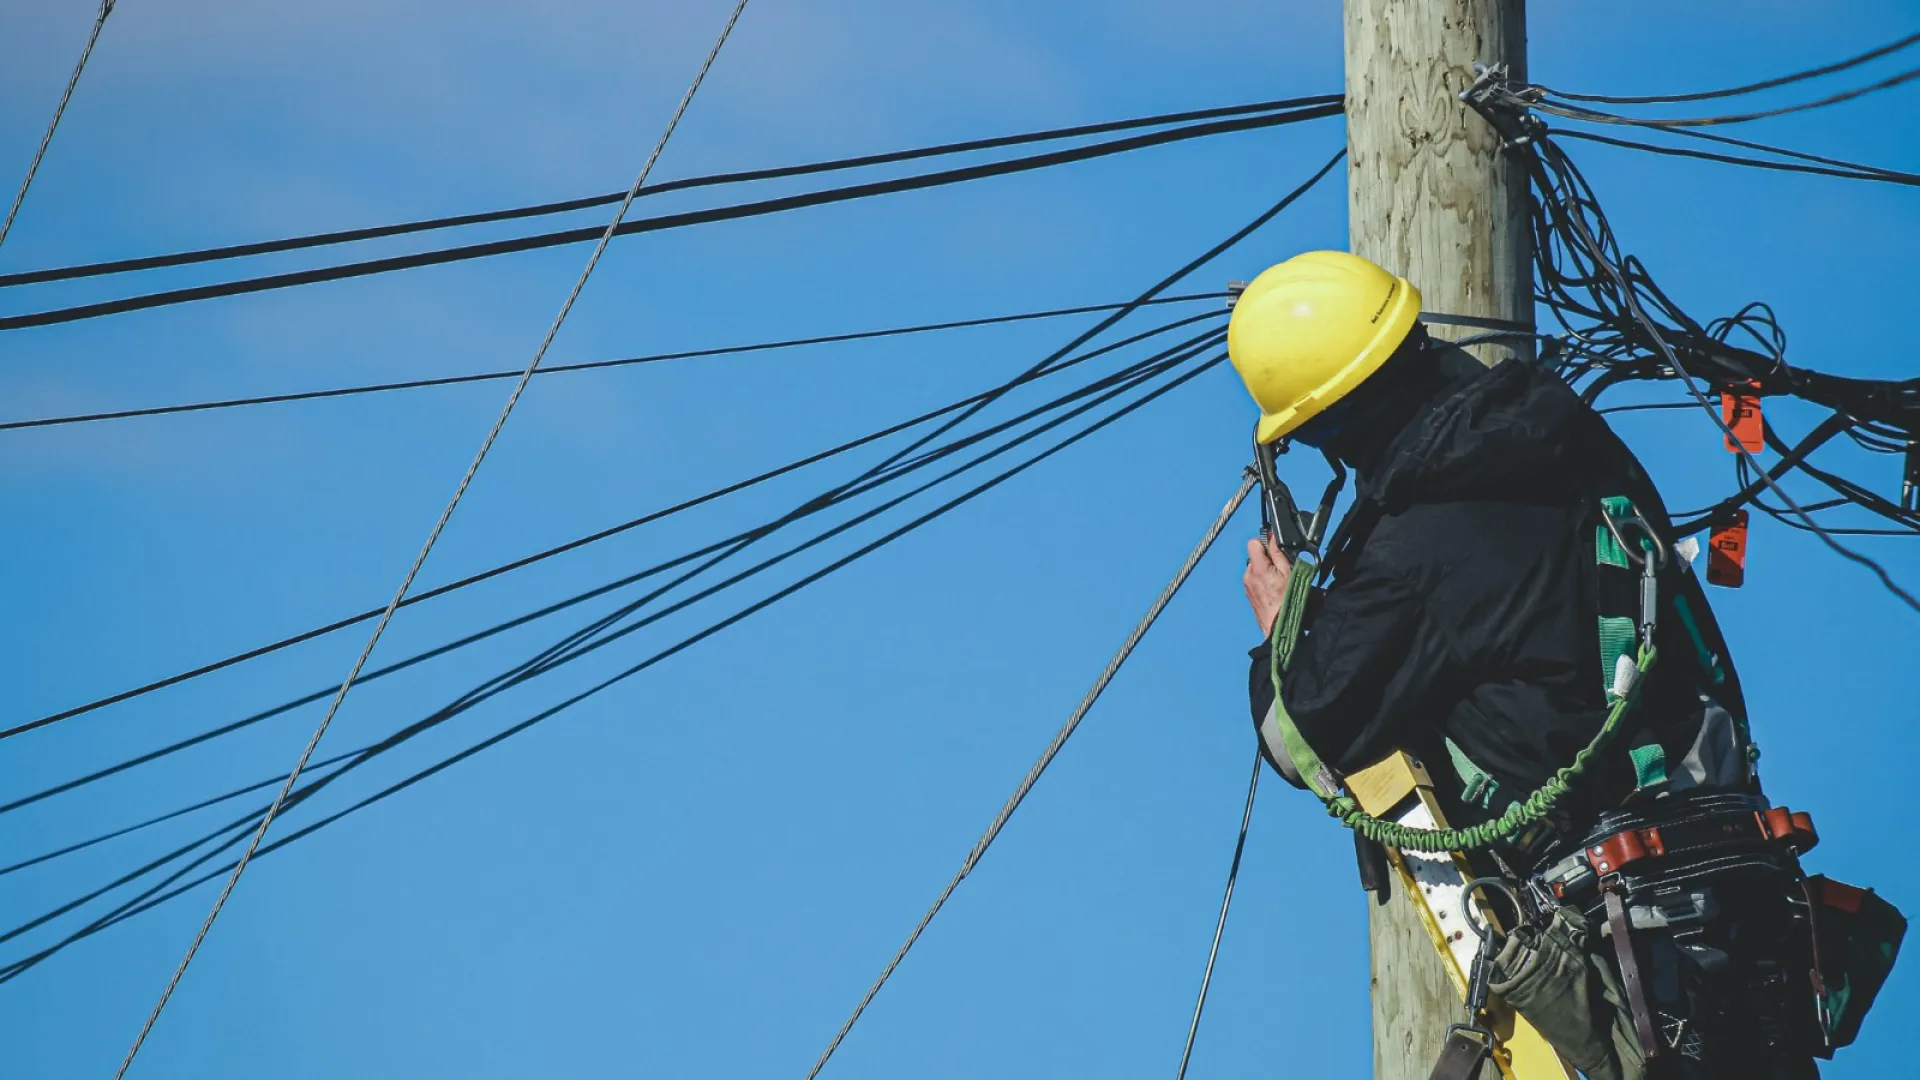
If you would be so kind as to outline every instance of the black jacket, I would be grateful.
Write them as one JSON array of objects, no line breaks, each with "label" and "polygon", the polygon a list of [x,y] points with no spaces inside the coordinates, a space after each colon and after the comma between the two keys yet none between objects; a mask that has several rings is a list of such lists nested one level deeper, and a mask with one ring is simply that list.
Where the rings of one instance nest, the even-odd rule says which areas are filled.
[{"label": "black jacket", "polygon": [[[1346,773],[1402,748],[1425,760],[1440,786],[1458,791],[1444,738],[1500,783],[1491,806],[1450,808],[1463,821],[1483,819],[1532,792],[1590,741],[1607,713],[1597,619],[1606,604],[1617,614],[1637,614],[1637,589],[1599,575],[1595,566],[1596,503],[1601,496],[1625,495],[1670,544],[1669,518],[1645,471],[1601,419],[1556,376],[1526,363],[1509,362],[1445,386],[1421,403],[1357,483],[1356,502],[1327,556],[1333,578],[1306,629],[1284,684],[1285,706],[1303,734],[1329,766]],[[1686,597],[1704,650],[1665,604],[1657,638],[1661,654],[1628,729],[1597,774],[1582,784],[1564,817],[1578,820],[1620,802],[1636,786],[1627,746],[1658,740],[1674,764],[1699,747],[1706,727],[1723,740],[1738,731],[1738,746],[1721,751],[1705,786],[1750,786],[1743,705],[1724,642],[1691,570],[1675,557],[1661,587]],[[1250,687],[1256,729],[1273,701],[1266,644],[1253,651]],[[1724,775],[1729,754],[1739,755],[1738,778]]]}]

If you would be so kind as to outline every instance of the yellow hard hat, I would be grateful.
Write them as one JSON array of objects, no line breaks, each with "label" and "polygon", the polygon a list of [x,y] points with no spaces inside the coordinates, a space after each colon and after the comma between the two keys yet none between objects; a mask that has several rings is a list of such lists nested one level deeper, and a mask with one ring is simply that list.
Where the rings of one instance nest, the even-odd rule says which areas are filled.
[{"label": "yellow hard hat", "polygon": [[1339,251],[1312,251],[1295,256],[1264,271],[1247,286],[1235,303],[1228,328],[1229,358],[1262,413],[1257,430],[1257,440],[1265,444],[1285,436],[1348,394],[1385,363],[1411,331],[1421,308],[1420,294],[1410,283],[1363,258]]}]

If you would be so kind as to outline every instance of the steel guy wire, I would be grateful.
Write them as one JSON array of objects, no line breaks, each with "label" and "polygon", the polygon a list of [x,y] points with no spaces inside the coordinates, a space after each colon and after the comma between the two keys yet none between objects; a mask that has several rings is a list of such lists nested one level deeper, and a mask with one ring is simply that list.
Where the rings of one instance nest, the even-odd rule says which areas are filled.
[{"label": "steel guy wire", "polygon": [[1129,634],[1078,705],[964,859],[959,868],[881,972],[807,1074],[807,1080],[817,1077],[863,1014],[964,879],[969,876],[1019,806],[1092,708],[1113,678],[1235,514],[1255,483],[1252,477],[1243,474],[1240,485],[1172,579]]},{"label": "steel guy wire", "polygon": [[267,832],[278,809],[292,789],[427,558],[562,325],[623,218],[737,22],[748,0],[738,0],[720,33],[647,158],[626,197],[603,232],[591,255],[455,490],[376,625],[323,718],[297,760],[283,787],[264,815],[213,906],[115,1073],[115,1080],[124,1077],[162,1011]]},{"label": "steel guy wire", "polygon": [[108,18],[115,6],[116,0],[103,0],[87,41],[74,68],[4,220],[0,222],[0,245],[3,245],[14,223],[87,63]]}]

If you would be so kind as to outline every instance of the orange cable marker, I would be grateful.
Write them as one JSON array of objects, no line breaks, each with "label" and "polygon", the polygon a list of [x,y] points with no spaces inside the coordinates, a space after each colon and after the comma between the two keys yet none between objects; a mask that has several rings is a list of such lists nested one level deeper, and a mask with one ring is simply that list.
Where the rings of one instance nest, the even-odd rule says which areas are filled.
[{"label": "orange cable marker", "polygon": [[[1751,453],[1759,453],[1765,448],[1764,429],[1761,399],[1757,393],[1743,393],[1730,386],[1721,390],[1721,413],[1723,421],[1733,435],[1725,440],[1727,451],[1738,454],[1742,448]],[[1760,383],[1750,382],[1744,386],[1757,391]]]},{"label": "orange cable marker", "polygon": [[1739,588],[1744,582],[1748,533],[1748,512],[1739,508],[1713,524],[1708,547],[1707,581],[1715,585],[1730,588]]}]

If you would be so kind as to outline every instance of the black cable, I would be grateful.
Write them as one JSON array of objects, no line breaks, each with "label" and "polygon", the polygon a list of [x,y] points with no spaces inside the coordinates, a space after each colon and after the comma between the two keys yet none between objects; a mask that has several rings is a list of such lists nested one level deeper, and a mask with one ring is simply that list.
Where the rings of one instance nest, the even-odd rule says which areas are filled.
[{"label": "black cable", "polygon": [[[384,666],[363,676],[362,681],[381,678],[699,559],[714,556],[705,563],[587,627],[594,630],[650,601],[788,524],[892,482],[1013,427],[1156,368],[1171,357],[1177,360],[1220,339],[1221,331],[1210,331],[1142,360],[1012,418],[952,442],[909,463],[856,484],[836,487],[765,523],[633,573]],[[0,813],[6,813],[151,762],[315,702],[332,694],[336,688],[327,687],[228,723],[1,804]],[[1137,335],[1074,358],[1073,365],[1141,339],[1144,335]],[[486,698],[471,698],[495,683],[491,679],[454,702],[464,708]],[[878,512],[873,511],[802,546],[809,547]],[[663,616],[686,606],[684,602],[666,611]],[[903,498],[882,505],[881,510],[898,504]],[[527,665],[544,660],[545,653]]]},{"label": "black cable", "polygon": [[[1919,613],[1920,600],[1907,591],[1875,560],[1843,545],[1811,518],[1734,437],[1731,429],[1696,383],[1693,375],[1660,329],[1646,313],[1640,300],[1643,290],[1666,316],[1687,327],[1692,321],[1658,289],[1633,257],[1615,258],[1609,255],[1614,243],[1597,204],[1589,197],[1566,205],[1563,186],[1554,184],[1553,171],[1578,184],[1579,189],[1587,190],[1577,171],[1545,133],[1536,133],[1522,145],[1530,174],[1541,189],[1541,202],[1551,202],[1590,263],[1604,278],[1593,277],[1596,299],[1607,302],[1602,294],[1610,289],[1626,319],[1645,337],[1739,454],[1756,471],[1766,486],[1836,554],[1873,572],[1885,589]],[[1553,158],[1552,171],[1543,159]]]},{"label": "black cable", "polygon": [[[1613,137],[1591,132],[1562,128],[1555,132],[1561,136],[1670,156],[1691,158],[1754,168],[1920,187],[1920,174],[1900,173],[1868,166],[1850,165],[1846,168],[1772,161],[1686,148],[1667,146]],[[1769,148],[1775,152],[1803,156],[1793,152]],[[1684,132],[1695,135],[1707,134],[1698,132]]]},{"label": "black cable", "polygon": [[[1,876],[65,856],[198,811],[271,786],[284,780],[281,775],[275,776],[124,826],[94,836],[20,861],[0,869]],[[359,751],[350,751],[310,764],[309,771],[322,769],[346,759]]]},{"label": "black cable", "polygon": [[1554,96],[1569,100],[1613,104],[1651,104],[1688,102],[1744,95],[1847,70],[1906,48],[1920,41],[1920,33],[1916,33],[1850,58],[1807,70],[1731,88],[1680,94],[1633,96],[1616,96],[1552,91]]},{"label": "black cable", "polygon": [[[1765,489],[1765,482],[1755,479],[1732,495],[1709,507],[1670,516],[1675,535],[1686,535],[1706,527],[1731,511],[1750,502]],[[1829,441],[1846,427],[1847,418],[1837,411],[1824,420],[1792,447],[1780,450],[1778,459],[1766,472],[1775,479],[1782,478],[1815,450]],[[1675,403],[1688,408],[1696,407],[1690,402]]]},{"label": "black cable", "polygon": [[[857,480],[886,468],[969,417],[1011,389],[1058,366],[1062,357],[1113,325],[1253,233],[1322,180],[1345,155],[1344,147],[1316,172],[1260,215],[1089,329],[1024,372],[994,389],[962,404],[960,414],[930,434],[888,458]],[[30,730],[238,663],[368,618],[375,613],[367,613],[207,665],[0,732],[0,739]],[[578,541],[450,585],[420,593],[403,603],[415,603],[475,581],[631,527],[630,523]]]},{"label": "black cable", "polygon": [[[735,346],[707,348],[570,364],[543,365],[535,375],[596,370],[674,360],[731,355],[1038,320],[1124,308],[1127,304],[1115,303],[1057,308],[1047,310],[792,339]],[[349,387],[24,420],[0,422],[0,431],[132,418],[341,397],[400,390],[449,386],[519,377],[520,371],[512,370],[361,385]],[[1226,293],[1206,293],[1157,298],[1147,303],[1156,305],[1225,298]]]},{"label": "black cable", "polygon": [[[629,235],[771,214],[802,208],[953,184],[1068,164],[1211,135],[1266,128],[1340,114],[1342,106],[1335,104],[1205,123],[1001,161],[719,207],[629,220],[615,229],[616,235]],[[50,325],[208,299],[234,296],[595,240],[603,230],[598,227],[584,227],[297,271],[169,290],[0,318],[0,331]]]},{"label": "black cable", "polygon": [[[1307,190],[1328,172],[1344,155],[1344,151],[1333,156],[1316,174],[1306,182],[1283,198],[1278,204],[1255,219],[1255,221],[1235,233],[1226,241],[1221,244],[1217,245],[1207,253],[1199,258],[1191,262],[1181,270],[1172,275],[1146,292],[1138,299],[1143,302],[1152,298],[1153,295],[1162,290],[1194,270],[1222,252],[1239,240],[1250,234],[1253,230],[1276,214],[1282,209]],[[1082,342],[1093,333],[1097,333],[1113,322],[1120,315],[1116,315],[1108,318],[1088,334],[1083,335],[1065,349],[1062,349],[1053,356],[1011,380],[999,391],[994,392],[996,395],[1015,385],[1022,381],[1035,377],[1046,372],[1053,363],[1061,355],[1068,351],[1080,342]],[[1178,385],[1199,372],[1196,371],[1182,377],[1169,386],[1165,387],[1144,399],[1119,411],[1102,422],[1103,424],[1117,418],[1134,408],[1136,408],[1146,400],[1150,400],[1159,393],[1171,388],[1171,385]],[[663,654],[658,654],[651,660],[642,663],[642,667],[647,665],[660,659],[664,659],[666,655],[671,655],[671,653],[688,646],[706,634],[717,631],[720,627],[712,627],[706,632],[684,641],[679,645]],[[294,803],[301,801],[315,790],[317,785],[323,785],[333,778],[332,776],[315,781],[299,792],[294,793]],[[491,745],[491,742],[511,735],[514,732],[510,731],[485,744],[472,748],[462,754],[457,756],[454,760],[485,748],[485,745]],[[883,463],[882,468],[888,467],[894,462],[899,460],[901,453],[890,456],[887,462]],[[1203,366],[1198,370],[1205,370],[1219,363],[1221,358],[1217,358]],[[453,762],[450,760],[428,771],[427,776]],[[743,617],[755,610],[757,610],[758,606],[751,608],[736,615],[735,619]],[[1097,424],[1080,434],[1083,436],[1098,428],[1101,424]],[[778,599],[782,594],[777,594],[765,601],[760,606]],[[844,562],[829,567],[821,573],[830,572],[838,566],[844,564]],[[867,473],[862,474],[862,479],[871,476],[875,470],[868,470]],[[523,664],[523,670],[528,670],[529,677],[539,672],[534,672],[527,668]],[[803,585],[810,580],[817,580],[817,576],[808,579],[804,579],[799,585]],[[471,697],[471,695],[463,695],[462,703],[467,702]],[[541,670],[551,670],[551,666],[557,666],[557,664],[544,666]],[[917,442],[915,447],[910,447],[907,452],[909,453],[919,445]],[[573,656],[577,657],[581,650],[575,650]],[[572,703],[568,702],[559,707],[563,708]],[[1036,458],[1031,460],[1028,465],[1040,459]],[[933,455],[922,455],[922,459],[932,456]],[[602,642],[591,646],[597,648],[599,644],[605,644]],[[630,674],[637,669],[633,669],[627,673]],[[350,766],[343,766],[342,771]],[[962,498],[970,498],[971,494]],[[566,660],[560,660],[557,662],[566,662]],[[1041,457],[1047,456],[1044,453]],[[276,842],[275,848],[279,845]],[[36,959],[31,962],[38,962]],[[924,438],[920,443],[924,443]],[[352,764],[360,763],[357,761]],[[692,599],[698,600],[698,597]],[[909,528],[914,527],[910,525]]]},{"label": "black cable", "polygon": [[1176,1074],[1176,1080],[1185,1080],[1207,999],[1242,861],[1261,774],[1266,768],[1262,751],[1257,743],[1253,756],[1251,775],[1217,920],[1191,1020]]},{"label": "black cable", "polygon": [[[945,514],[1080,441],[1221,363],[1225,357],[1215,357],[1114,411],[1055,444],[964,493],[842,557],[660,651],[597,684],[346,807],[259,848],[256,859],[403,790],[493,746],[767,608]],[[231,870],[230,864],[98,920],[50,946],[0,969],[0,982],[8,981],[76,942],[155,907]]]},{"label": "black cable", "polygon": [[[1152,286],[1135,299],[1135,307],[1169,288],[1236,245],[1268,222],[1317,185],[1347,154],[1343,146],[1318,170],[1243,227]],[[1026,371],[1019,378],[1031,377],[1045,370],[1059,358],[1119,321],[1133,309],[1129,307],[1112,313],[1050,356]],[[979,403],[971,405],[930,433],[922,436],[904,450],[887,458],[878,467],[883,468],[968,419],[992,401],[992,396]]]},{"label": "black cable", "polygon": [[[553,215],[615,204],[626,196],[622,191],[527,206],[188,251],[0,275],[0,288],[193,264],[319,247],[442,229]],[[648,185],[641,190],[642,197],[683,190],[796,177],[1120,131],[1340,103],[1343,95],[1332,94],[1179,112],[966,141],[789,166],[706,175]]]},{"label": "black cable", "polygon": [[[652,615],[635,626],[575,653],[569,661],[683,608],[730,585],[767,569],[790,556],[813,546],[985,462],[1092,409],[1139,384],[1139,379],[1128,380],[1072,411],[983,454],[929,482],[748,571]],[[418,735],[466,711],[497,694],[556,667],[558,662],[537,671],[529,660],[461,695],[452,703],[351,754],[352,759],[327,776],[316,778],[290,794],[282,809],[292,809],[349,772]],[[263,806],[229,822],[143,866],[0,935],[0,943],[9,940],[224,836],[229,836],[227,844],[210,850],[169,879],[205,861],[247,834],[267,807]],[[1143,374],[1148,379],[1185,361],[1185,356],[1162,362]],[[537,655],[536,660],[553,653],[551,648]],[[661,589],[646,599],[660,596]],[[594,625],[605,626],[604,618]]]},{"label": "black cable", "polygon": [[[1004,391],[1004,384],[994,388],[682,502],[408,597],[402,606],[417,604],[598,542],[864,446],[991,398]],[[1,730],[0,739],[11,737],[231,667],[316,638],[376,617],[380,609],[368,610],[151,682]],[[1077,363],[1156,334],[1208,318],[1217,318],[1225,312],[1212,312],[1175,321],[1090,352],[1072,362]],[[1064,363],[1033,378],[1071,366]],[[14,808],[14,804],[0,806],[0,812]]]},{"label": "black cable", "polygon": [[1657,402],[1608,407],[1595,410],[1601,415],[1620,413],[1646,411],[1684,410],[1692,410],[1697,407],[1691,402]]},{"label": "black cable", "polygon": [[1706,117],[1668,118],[1629,117],[1554,101],[1551,97],[1534,103],[1533,107],[1541,111],[1570,118],[1602,123],[1661,128],[1700,127],[1743,123],[1827,107],[1901,85],[1920,77],[1920,67],[1890,76],[1868,85],[1851,89],[1806,102],[1744,113]]}]

